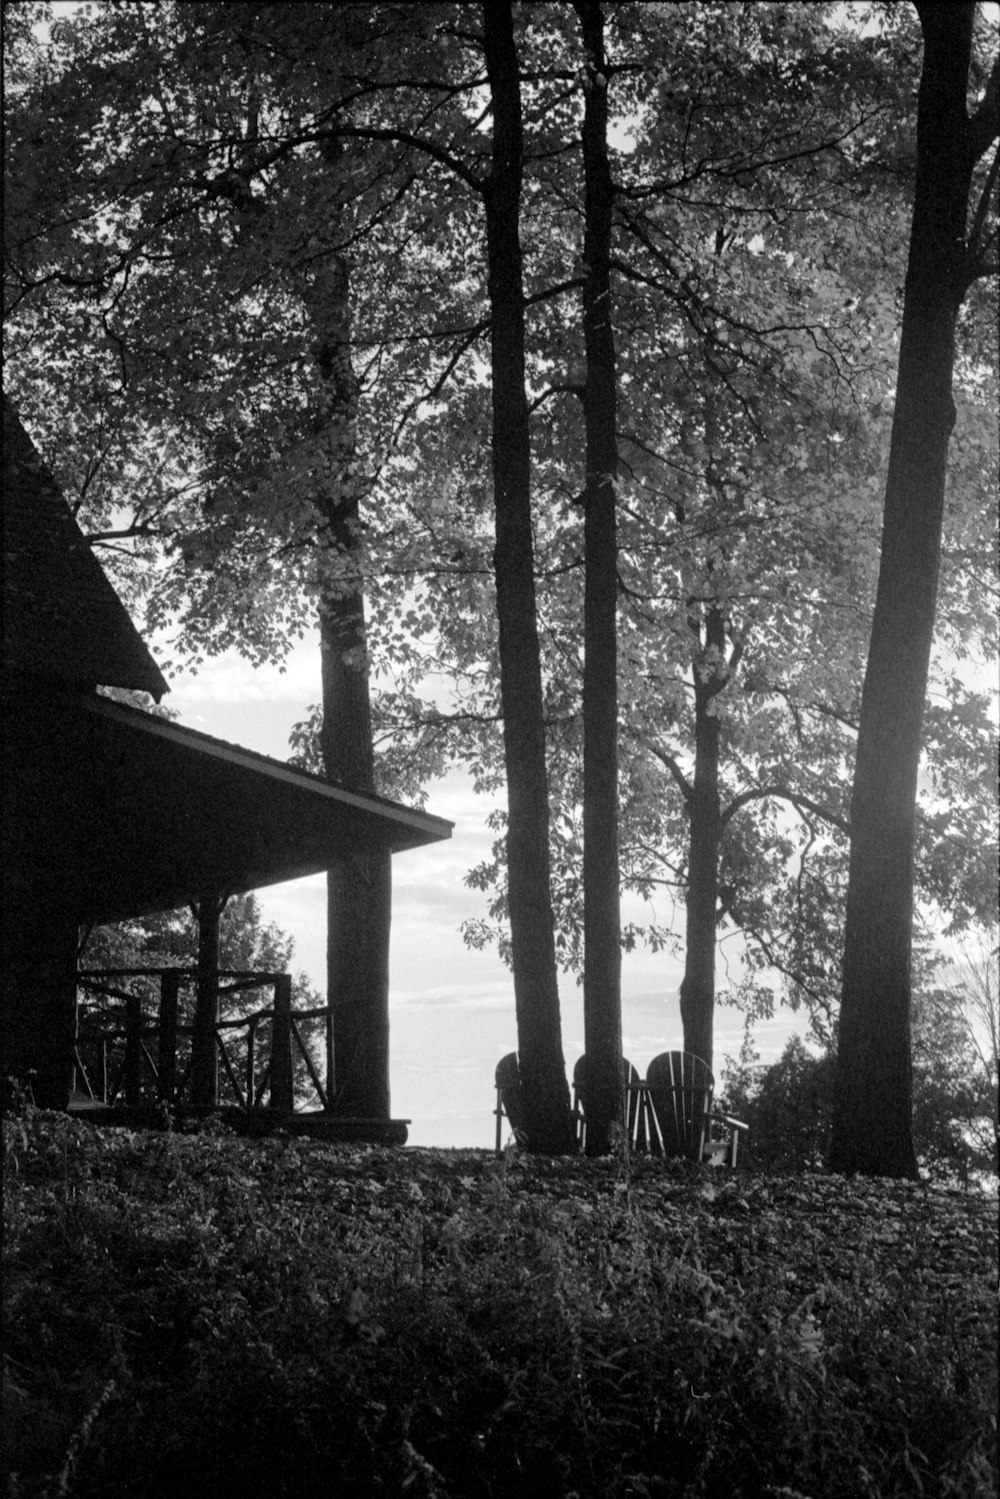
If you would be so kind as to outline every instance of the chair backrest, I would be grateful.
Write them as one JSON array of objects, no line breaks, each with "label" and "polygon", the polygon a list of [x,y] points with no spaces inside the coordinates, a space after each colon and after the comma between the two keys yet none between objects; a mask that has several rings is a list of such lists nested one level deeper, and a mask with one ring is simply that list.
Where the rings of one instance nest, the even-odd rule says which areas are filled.
[{"label": "chair backrest", "polygon": [[701,1058],[689,1053],[675,1051],[660,1054],[652,1060],[647,1071],[647,1092],[666,1156],[683,1156],[699,1162],[703,1156],[714,1087],[713,1074]]},{"label": "chair backrest", "polygon": [[[630,1146],[635,1146],[640,1116],[641,1096],[639,1089],[640,1078],[637,1070],[626,1058],[621,1059],[624,1119],[623,1123]],[[576,1062],[573,1075],[574,1111],[577,1117],[577,1127],[578,1139],[581,1146],[585,1144],[587,1077],[588,1059],[585,1053]]]},{"label": "chair backrest", "polygon": [[501,1115],[505,1114],[516,1139],[520,1139],[526,1132],[526,1116],[523,1102],[517,1052],[511,1052],[503,1057],[497,1065],[495,1075],[497,1091],[497,1149],[500,1149],[501,1125]]}]

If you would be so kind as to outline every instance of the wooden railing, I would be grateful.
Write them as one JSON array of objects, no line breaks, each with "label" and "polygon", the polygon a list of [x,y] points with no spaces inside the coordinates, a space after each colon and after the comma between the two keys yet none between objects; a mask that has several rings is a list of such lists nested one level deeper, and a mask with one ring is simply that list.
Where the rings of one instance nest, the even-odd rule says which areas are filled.
[{"label": "wooden railing", "polygon": [[[322,1112],[331,1113],[330,1100],[302,1031],[301,1022],[330,1016],[327,1008],[292,1011],[290,974],[254,973],[225,970],[217,973],[219,1005],[236,994],[272,987],[273,1005],[246,1014],[211,1020],[209,1066],[200,1072],[209,1079],[207,1092],[195,1100],[192,1085],[200,1037],[195,1021],[196,968],[159,967],[86,970],[79,974],[74,1058],[76,1094],[96,1103],[177,1107],[195,1104],[217,1106],[221,1100],[220,1081],[224,1079],[238,1108],[250,1114],[268,1108],[290,1114],[296,1106],[296,1090],[294,1056],[302,1057],[305,1077]],[[245,1030],[245,1051],[240,1057],[236,1039]]]}]

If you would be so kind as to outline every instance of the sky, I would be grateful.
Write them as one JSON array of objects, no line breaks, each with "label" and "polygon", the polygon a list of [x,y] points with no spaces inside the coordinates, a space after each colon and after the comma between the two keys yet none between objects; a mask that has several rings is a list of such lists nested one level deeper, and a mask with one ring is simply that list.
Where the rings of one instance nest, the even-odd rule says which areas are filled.
[{"label": "sky", "polygon": [[[512,975],[495,952],[467,949],[459,931],[465,918],[487,915],[487,895],[464,885],[467,872],[489,853],[494,835],[485,823],[493,803],[477,796],[461,770],[430,786],[426,810],[456,824],[450,841],[394,855],[392,932],[390,958],[390,1083],[392,1117],[408,1119],[411,1146],[487,1147],[494,1143],[494,1071],[499,1058],[517,1046]],[[309,638],[295,647],[281,671],[277,666],[254,668],[234,652],[206,661],[199,671],[174,677],[166,703],[183,724],[283,760],[289,758],[288,731],[320,696],[319,642]],[[643,1075],[651,1057],[683,1043],[677,996],[682,967],[672,954],[641,951],[623,955],[622,979],[624,1053]],[[321,876],[258,891],[263,916],[295,938],[294,971],[304,970],[316,988],[325,990],[325,879]],[[572,975],[560,975],[563,1046],[569,1072],[583,1049],[582,992]],[[780,1011],[773,1021],[755,1026],[754,1040],[764,1062],[776,1060],[790,1034],[804,1031],[803,1017]],[[743,1016],[722,1004],[716,1010],[716,1075],[727,1055],[737,1056],[743,1037]],[[738,955],[723,944],[718,975],[720,989],[739,976]],[[682,931],[683,917],[664,896],[656,919]],[[639,917],[644,909],[638,902],[624,914]]]}]

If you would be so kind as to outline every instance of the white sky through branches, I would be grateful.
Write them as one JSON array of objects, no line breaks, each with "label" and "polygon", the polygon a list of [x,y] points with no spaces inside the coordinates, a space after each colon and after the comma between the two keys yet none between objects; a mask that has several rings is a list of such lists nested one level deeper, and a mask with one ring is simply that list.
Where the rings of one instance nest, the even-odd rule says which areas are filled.
[{"label": "white sky through branches", "polygon": [[[393,861],[393,908],[390,962],[390,1078],[393,1116],[411,1119],[410,1144],[425,1146],[490,1146],[493,1142],[494,1069],[501,1055],[517,1047],[512,976],[494,951],[472,951],[465,946],[459,929],[464,919],[486,915],[487,896],[464,885],[465,873],[488,854],[495,835],[485,826],[492,803],[475,795],[462,772],[454,772],[429,790],[427,810],[456,822],[452,841],[397,855]],[[310,639],[293,649],[283,673],[277,666],[256,669],[232,653],[207,661],[196,676],[187,671],[173,680],[166,702],[187,726],[282,760],[288,759],[288,732],[319,696],[319,645]],[[669,953],[640,950],[623,956],[622,982],[624,1050],[641,1074],[656,1052],[681,1046],[682,1036],[677,993],[683,965]],[[259,891],[264,920],[275,922],[295,939],[294,969],[303,969],[318,989],[325,989],[326,902],[323,876]],[[569,1071],[583,1048],[582,992],[571,975],[560,976],[564,1047]],[[792,1032],[805,1033],[806,1017],[785,1012],[754,1028],[755,1042],[764,1061],[776,1060]],[[720,1075],[725,1057],[739,1053],[743,1029],[742,1013],[720,1004],[716,1012],[716,1074]],[[733,944],[723,943],[717,974],[720,992],[740,977]],[[672,922],[669,896],[661,896],[655,914],[664,926]],[[673,915],[673,929],[683,932],[683,913]]]}]

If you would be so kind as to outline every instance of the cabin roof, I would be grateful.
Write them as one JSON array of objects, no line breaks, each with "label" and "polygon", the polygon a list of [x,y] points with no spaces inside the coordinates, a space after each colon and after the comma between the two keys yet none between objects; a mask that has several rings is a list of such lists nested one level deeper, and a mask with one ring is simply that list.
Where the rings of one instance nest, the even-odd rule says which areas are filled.
[{"label": "cabin roof", "polygon": [[281,762],[104,697],[85,697],[81,702],[87,727],[86,763],[93,834],[80,839],[85,859],[86,921],[110,920],[183,905],[202,890],[240,892],[323,872],[360,850],[381,848],[394,853],[451,838],[452,822],[378,796],[351,790]]},{"label": "cabin roof", "polygon": [[90,547],[57,484],[25,430],[11,402],[4,395],[3,524],[4,665],[42,678],[89,688],[101,686],[143,690],[159,700],[169,687]]},{"label": "cabin roof", "polygon": [[[65,845],[59,860],[75,890],[80,921],[110,921],[176,907],[209,890],[236,893],[325,871],[365,850],[402,851],[451,837],[452,823],[384,798],[340,786],[282,762],[95,693],[96,686],[144,689],[159,699],[167,685],[78,526],[55,481],[5,398],[4,572],[6,666],[44,689],[28,697],[35,716],[21,714],[19,771],[28,808],[38,775],[55,777],[66,799]],[[50,879],[52,860],[47,855],[39,862],[40,878]]]}]

